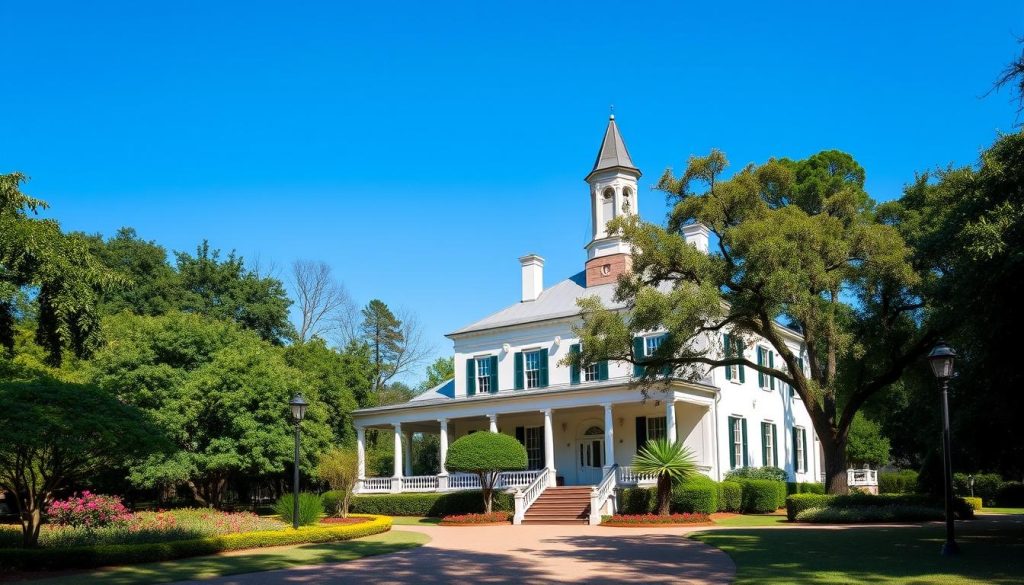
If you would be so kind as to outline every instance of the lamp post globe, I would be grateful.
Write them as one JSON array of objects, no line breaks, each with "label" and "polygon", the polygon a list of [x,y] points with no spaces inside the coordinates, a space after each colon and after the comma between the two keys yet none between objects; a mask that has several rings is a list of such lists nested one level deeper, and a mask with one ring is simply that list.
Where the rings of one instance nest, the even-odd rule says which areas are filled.
[{"label": "lamp post globe", "polygon": [[948,392],[949,381],[955,374],[955,361],[957,354],[950,346],[940,339],[928,356],[931,369],[939,384],[943,425],[943,454],[946,531],[946,540],[941,549],[942,555],[946,556],[955,555],[960,551],[955,539],[952,473],[950,427],[949,421]]},{"label": "lamp post globe", "polygon": [[308,404],[306,400],[302,397],[301,393],[297,393],[289,403],[291,411],[294,427],[293,496],[293,529],[298,529],[299,525],[299,466],[301,434],[300,424],[305,415]]}]

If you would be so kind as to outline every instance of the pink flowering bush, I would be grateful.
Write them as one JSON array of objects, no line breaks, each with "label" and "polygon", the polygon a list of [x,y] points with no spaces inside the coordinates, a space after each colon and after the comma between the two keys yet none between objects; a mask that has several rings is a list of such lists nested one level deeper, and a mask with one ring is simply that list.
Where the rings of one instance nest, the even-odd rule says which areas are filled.
[{"label": "pink flowering bush", "polygon": [[119,497],[94,494],[88,491],[83,491],[81,496],[73,496],[65,500],[59,500],[52,502],[47,511],[50,522],[55,525],[91,529],[99,528],[128,522],[132,516]]}]

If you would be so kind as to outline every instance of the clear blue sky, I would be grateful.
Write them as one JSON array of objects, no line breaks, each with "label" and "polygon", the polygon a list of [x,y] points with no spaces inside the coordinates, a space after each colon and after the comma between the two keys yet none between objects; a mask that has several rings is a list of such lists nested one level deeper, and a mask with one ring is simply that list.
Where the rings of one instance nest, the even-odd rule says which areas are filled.
[{"label": "clear blue sky", "polygon": [[289,3],[197,2],[6,2],[0,5],[0,67],[6,80],[0,96],[0,173],[19,169],[32,177],[26,191],[49,201],[64,228],[109,234],[126,225],[171,249],[191,250],[199,240],[285,267],[296,257],[328,261],[361,304],[374,297],[418,313],[439,355],[451,351],[444,334],[519,299],[519,255],[532,251],[545,256],[547,286],[582,269],[589,217],[585,183],[612,103],[633,159],[643,171],[640,207],[650,221],[664,218],[664,197],[646,189],[667,165],[680,169],[689,155],[721,147],[736,167],[773,156],[801,157],[833,147],[852,153],[867,170],[869,192],[877,199],[894,198],[915,173],[938,165],[971,163],[999,131],[1013,131],[1015,109],[1006,93],[983,98],[1000,69],[1020,51],[1014,36],[1024,34],[1024,4],[1017,2],[927,2],[911,8],[901,2],[725,3],[530,2]]}]

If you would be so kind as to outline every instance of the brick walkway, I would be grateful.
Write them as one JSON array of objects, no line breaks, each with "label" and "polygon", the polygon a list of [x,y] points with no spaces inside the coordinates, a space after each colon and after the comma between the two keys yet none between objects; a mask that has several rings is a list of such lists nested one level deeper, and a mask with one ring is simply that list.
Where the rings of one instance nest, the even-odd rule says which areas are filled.
[{"label": "brick walkway", "polygon": [[735,566],[727,555],[719,550],[685,538],[683,534],[698,528],[611,528],[585,525],[553,526],[522,525],[518,526],[469,527],[401,526],[393,529],[421,532],[430,536],[431,542],[415,549],[342,563],[231,576],[198,582],[204,585],[244,585],[347,583],[397,584],[486,583],[640,583],[728,584],[734,580]]}]

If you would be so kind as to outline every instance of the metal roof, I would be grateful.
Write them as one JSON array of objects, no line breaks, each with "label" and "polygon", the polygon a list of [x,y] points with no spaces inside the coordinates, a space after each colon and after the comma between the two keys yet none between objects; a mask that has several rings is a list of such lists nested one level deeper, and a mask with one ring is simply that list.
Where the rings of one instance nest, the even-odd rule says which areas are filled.
[{"label": "metal roof", "polygon": [[591,173],[606,169],[617,168],[627,168],[639,171],[633,163],[619,131],[613,114],[609,119],[604,137]]}]

